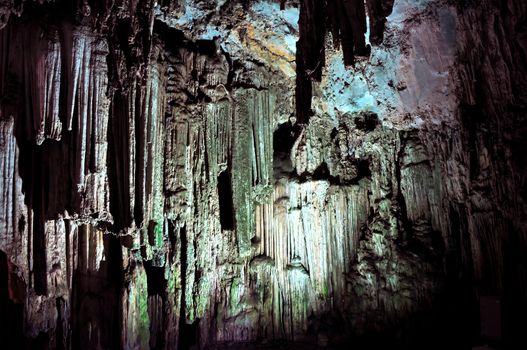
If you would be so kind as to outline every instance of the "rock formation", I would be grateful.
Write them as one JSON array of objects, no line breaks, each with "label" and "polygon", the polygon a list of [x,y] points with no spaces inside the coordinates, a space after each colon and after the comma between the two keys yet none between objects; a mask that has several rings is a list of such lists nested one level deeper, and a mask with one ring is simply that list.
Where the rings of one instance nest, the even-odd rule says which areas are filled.
[{"label": "rock formation", "polygon": [[374,348],[388,344],[401,349],[468,348],[478,340],[480,329],[479,302],[483,296],[498,296],[502,302],[503,348],[526,343],[527,277],[527,79],[527,4],[521,0],[159,0],[0,0],[0,341],[9,349],[168,349],[299,346]]}]

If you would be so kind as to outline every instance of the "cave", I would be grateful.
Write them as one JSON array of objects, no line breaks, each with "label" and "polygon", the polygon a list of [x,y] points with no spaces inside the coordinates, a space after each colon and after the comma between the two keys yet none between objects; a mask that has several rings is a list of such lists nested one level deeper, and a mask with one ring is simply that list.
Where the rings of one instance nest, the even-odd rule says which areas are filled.
[{"label": "cave", "polygon": [[527,7],[522,0],[185,0],[0,0],[0,349],[520,349],[527,348],[527,41]]}]

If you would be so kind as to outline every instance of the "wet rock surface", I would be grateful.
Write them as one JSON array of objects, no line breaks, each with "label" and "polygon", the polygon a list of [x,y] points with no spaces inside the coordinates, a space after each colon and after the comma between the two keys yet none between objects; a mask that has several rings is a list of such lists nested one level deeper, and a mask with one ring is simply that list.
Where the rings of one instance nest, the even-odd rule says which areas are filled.
[{"label": "wet rock surface", "polygon": [[479,299],[486,295],[499,296],[503,303],[503,347],[522,342],[523,311],[527,308],[526,156],[527,6],[521,1],[376,0],[360,1],[203,1],[4,1],[0,1],[0,330],[7,348],[105,349],[280,348],[360,348],[384,346],[407,349],[470,347],[479,337]]}]

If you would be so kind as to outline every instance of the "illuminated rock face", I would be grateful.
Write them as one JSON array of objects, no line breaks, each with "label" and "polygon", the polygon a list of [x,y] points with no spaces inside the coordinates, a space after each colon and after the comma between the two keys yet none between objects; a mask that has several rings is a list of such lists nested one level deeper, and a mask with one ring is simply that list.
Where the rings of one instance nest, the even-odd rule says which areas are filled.
[{"label": "illuminated rock face", "polygon": [[526,161],[525,157],[526,105],[527,9],[522,1],[373,0],[365,1],[199,1],[54,1],[40,5],[25,1],[0,1],[0,189],[0,339],[13,348],[102,349],[183,349],[283,341],[335,346],[349,343],[357,348],[386,344],[402,348],[451,348],[456,336],[467,348],[478,333],[478,302],[483,294],[503,297],[505,344],[517,340],[526,323],[512,322],[527,305]]}]

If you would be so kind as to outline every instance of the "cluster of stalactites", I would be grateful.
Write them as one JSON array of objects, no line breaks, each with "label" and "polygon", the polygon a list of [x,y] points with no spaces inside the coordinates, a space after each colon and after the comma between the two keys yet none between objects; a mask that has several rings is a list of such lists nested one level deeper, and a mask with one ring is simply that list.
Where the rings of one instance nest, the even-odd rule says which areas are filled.
[{"label": "cluster of stalactites", "polygon": [[301,3],[299,23],[299,40],[297,44],[297,84],[296,88],[297,110],[297,120],[299,124],[307,123],[311,113],[311,80],[320,81],[325,60],[325,41],[326,33],[330,32],[336,46],[340,46],[343,52],[343,57],[345,65],[353,65],[356,56],[368,56],[371,48],[366,43],[367,17],[370,25],[370,31],[369,40],[371,44],[377,45],[382,42],[386,17],[392,12],[393,0],[339,0],[306,0]]}]

